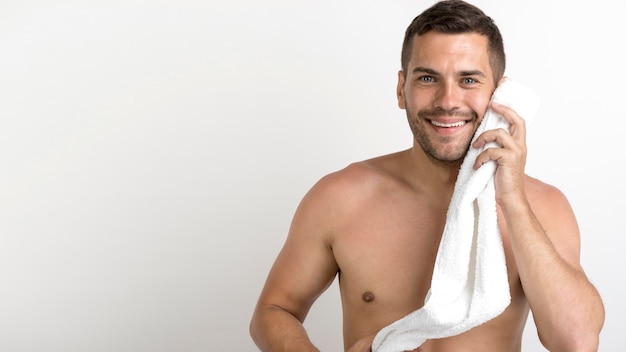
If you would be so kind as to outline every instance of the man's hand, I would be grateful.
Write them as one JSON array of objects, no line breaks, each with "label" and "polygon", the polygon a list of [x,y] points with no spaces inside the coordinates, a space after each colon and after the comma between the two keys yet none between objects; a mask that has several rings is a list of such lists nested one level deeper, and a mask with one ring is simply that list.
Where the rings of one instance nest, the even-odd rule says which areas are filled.
[{"label": "man's hand", "polygon": [[346,351],[347,352],[371,352],[371,346],[376,334],[371,334],[373,335],[366,336],[366,337],[359,340]]},{"label": "man's hand", "polygon": [[[371,346],[376,334],[373,334],[361,339],[358,341],[345,352],[371,352]],[[417,347],[416,349],[409,351],[404,351],[407,352],[420,352],[422,351],[421,347]]]},{"label": "man's hand", "polygon": [[495,177],[496,197],[499,203],[509,198],[514,197],[524,196],[524,171],[526,160],[527,147],[526,142],[526,130],[525,121],[513,110],[505,106],[494,103],[490,105],[494,112],[502,115],[510,124],[510,130],[508,134],[504,129],[489,130],[481,134],[473,144],[474,148],[481,148],[488,143],[494,142],[501,146],[501,148],[490,148],[486,149],[477,157],[474,165],[474,169],[478,169],[481,165],[493,159],[498,165]]}]

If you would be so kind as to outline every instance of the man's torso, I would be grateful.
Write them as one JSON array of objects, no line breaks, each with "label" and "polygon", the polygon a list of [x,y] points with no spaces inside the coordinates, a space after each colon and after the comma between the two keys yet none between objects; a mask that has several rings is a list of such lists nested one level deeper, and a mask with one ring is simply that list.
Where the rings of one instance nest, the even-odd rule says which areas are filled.
[{"label": "man's torso", "polygon": [[[374,164],[350,166],[361,170],[350,170],[357,175],[354,188],[345,190],[350,202],[333,232],[331,247],[340,271],[339,276],[344,318],[344,337],[346,349],[361,338],[375,333],[385,326],[421,307],[429,288],[436,254],[445,223],[450,194],[442,194],[438,199],[410,186],[374,162],[367,162]],[[501,226],[507,261],[512,303],[500,316],[463,334],[450,338],[427,341],[422,347],[424,352],[447,351],[520,351],[522,333],[528,313],[528,309],[511,251],[506,228]]]}]

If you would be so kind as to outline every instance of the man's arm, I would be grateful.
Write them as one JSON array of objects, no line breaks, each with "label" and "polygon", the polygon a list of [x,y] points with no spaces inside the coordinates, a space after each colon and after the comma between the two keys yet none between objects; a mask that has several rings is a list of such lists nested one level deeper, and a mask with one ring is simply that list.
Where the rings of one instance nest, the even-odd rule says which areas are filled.
[{"label": "man's arm", "polygon": [[587,278],[580,264],[580,234],[574,214],[564,195],[555,188],[524,176],[526,152],[525,122],[511,109],[494,104],[493,109],[504,116],[511,124],[510,135],[502,130],[487,131],[477,139],[473,147],[480,147],[486,143],[497,141],[503,148],[487,149],[477,159],[476,168],[489,160],[495,160],[498,164],[495,181],[497,201],[505,219],[522,285],[532,311],[541,341],[551,351],[597,351],[599,342],[599,334],[604,321],[604,307],[597,291]]},{"label": "man's arm", "polygon": [[504,212],[524,291],[530,305],[540,339],[550,351],[598,351],[599,335],[604,319],[604,309],[599,294],[587,278],[580,264],[580,235],[573,211],[562,193],[554,188],[541,183],[528,186],[538,188],[542,195],[540,200],[533,202],[533,210],[526,202],[510,203]]},{"label": "man's arm", "polygon": [[294,216],[287,239],[270,272],[254,313],[250,326],[250,333],[257,346],[263,351],[317,351],[310,341],[302,324],[312,304],[332,282],[338,270],[330,244],[330,238],[332,218],[332,203],[328,203],[328,180],[323,179],[305,196]]}]

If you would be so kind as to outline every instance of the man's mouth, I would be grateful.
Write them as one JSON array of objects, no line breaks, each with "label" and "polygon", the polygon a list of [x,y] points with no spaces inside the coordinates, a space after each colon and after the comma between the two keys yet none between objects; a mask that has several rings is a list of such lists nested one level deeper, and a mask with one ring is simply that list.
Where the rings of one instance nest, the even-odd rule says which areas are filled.
[{"label": "man's mouth", "polygon": [[432,124],[437,127],[446,128],[460,127],[466,124],[466,121],[459,121],[452,123],[444,123],[432,120],[429,120],[431,124]]}]

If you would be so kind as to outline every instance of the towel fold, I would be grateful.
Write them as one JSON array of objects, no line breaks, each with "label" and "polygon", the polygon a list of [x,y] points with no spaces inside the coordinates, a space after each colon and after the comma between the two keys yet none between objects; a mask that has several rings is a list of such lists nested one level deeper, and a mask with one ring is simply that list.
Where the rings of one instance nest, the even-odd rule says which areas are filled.
[{"label": "towel fold", "polygon": [[[472,170],[476,157],[486,148],[497,148],[498,144],[490,143],[480,149],[470,148],[461,166],[454,189],[436,259],[430,289],[426,297],[424,306],[379,331],[372,344],[372,352],[398,352],[412,350],[422,345],[427,339],[448,337],[460,334],[500,315],[511,302],[505,258],[496,210],[494,177],[497,165],[495,161],[486,162],[477,170]],[[494,92],[492,101],[512,108],[529,123],[539,108],[539,96],[516,81],[505,79]],[[500,128],[509,130],[509,124],[502,116],[488,109],[474,136],[474,140],[485,131]]]}]

